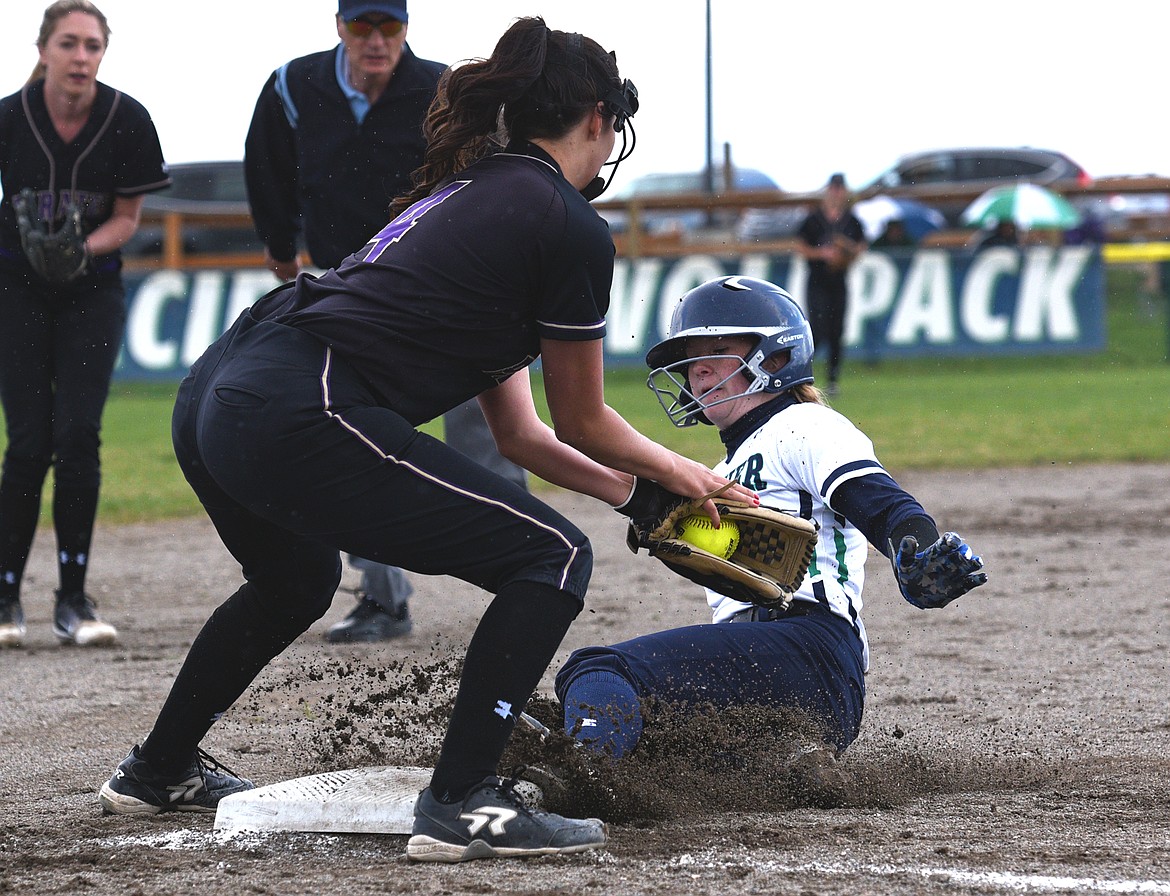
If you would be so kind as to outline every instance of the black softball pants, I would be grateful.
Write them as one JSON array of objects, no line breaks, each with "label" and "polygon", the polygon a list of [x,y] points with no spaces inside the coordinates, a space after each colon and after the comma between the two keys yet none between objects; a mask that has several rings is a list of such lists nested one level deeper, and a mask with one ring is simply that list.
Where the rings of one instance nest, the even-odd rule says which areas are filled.
[{"label": "black softball pants", "polygon": [[246,582],[210,619],[196,640],[143,750],[144,758],[163,769],[182,766],[214,720],[234,702],[263,667],[326,612],[340,579],[340,551],[421,573],[453,575],[496,594],[469,645],[459,692],[432,786],[439,797],[456,796],[494,772],[514,723],[581,607],[592,567],[592,550],[583,532],[516,484],[487,471],[378,403],[364,382],[326,346],[298,330],[270,322],[253,322],[247,314],[194,367],[180,388],[172,425],[178,461],[230,552],[240,562]]},{"label": "black softball pants", "polygon": [[124,288],[119,280],[88,278],[67,286],[53,287],[12,271],[0,273],[0,394],[6,422],[7,443],[0,482],[0,578],[11,595],[18,591],[39,517],[44,482],[51,466],[54,472],[53,509],[63,590],[82,590],[98,502],[100,483],[100,433],[103,413],[125,325]]},{"label": "black softball pants", "polygon": [[847,283],[844,273],[832,273],[819,276],[810,275],[807,290],[808,315],[816,355],[827,360],[827,380],[830,385],[838,382],[844,351],[843,337],[847,306]]}]

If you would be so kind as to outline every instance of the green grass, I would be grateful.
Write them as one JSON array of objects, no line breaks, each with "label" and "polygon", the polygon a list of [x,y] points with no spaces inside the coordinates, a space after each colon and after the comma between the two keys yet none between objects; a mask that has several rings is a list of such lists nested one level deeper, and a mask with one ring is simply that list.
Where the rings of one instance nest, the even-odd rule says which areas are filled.
[{"label": "green grass", "polygon": [[[869,435],[888,469],[960,469],[1095,462],[1170,461],[1170,366],[1167,362],[1168,331],[1165,298],[1148,296],[1137,271],[1126,267],[1108,268],[1108,347],[1102,352],[1085,355],[897,361],[871,365],[847,362],[842,375],[843,394],[832,403]],[[106,523],[143,521],[196,514],[200,508],[175,465],[168,430],[176,384],[116,383],[111,393],[104,422],[103,483],[100,517]],[[711,427],[673,428],[646,387],[642,369],[618,369],[607,374],[607,400],[637,428],[668,447],[710,464],[719,459],[721,446]],[[540,379],[533,378],[538,405],[543,405]],[[424,428],[439,436],[442,426],[434,424]]]},{"label": "green grass", "polygon": [[[1080,355],[918,360],[871,364],[847,362],[842,375],[842,394],[831,403],[870,436],[887,468],[965,469],[1056,463],[1170,460],[1170,366],[1167,362],[1168,333],[1165,298],[1145,294],[1137,272],[1123,268],[1108,269],[1108,346],[1103,352]],[[607,375],[607,400],[639,429],[672,449],[709,463],[719,460],[721,446],[710,427],[673,428],[646,387],[644,371],[618,370]]]},{"label": "green grass", "polygon": [[102,475],[103,479],[99,517],[106,522],[144,521],[200,513],[200,507],[177,466],[170,440],[170,416],[178,383],[133,383],[115,382],[108,401],[103,423]]}]

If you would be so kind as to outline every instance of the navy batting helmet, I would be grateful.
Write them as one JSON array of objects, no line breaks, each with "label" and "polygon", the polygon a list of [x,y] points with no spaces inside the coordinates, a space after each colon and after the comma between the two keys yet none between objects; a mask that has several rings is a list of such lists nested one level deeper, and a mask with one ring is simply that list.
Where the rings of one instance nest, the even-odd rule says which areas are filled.
[{"label": "navy batting helmet", "polygon": [[[741,372],[748,379],[748,387],[743,391],[722,399],[721,403],[753,393],[779,393],[799,384],[812,382],[813,341],[809,324],[801,310],[783,289],[767,281],[739,276],[729,276],[708,281],[685,293],[674,310],[666,339],[651,348],[646,357],[646,364],[653,369],[647,382],[673,423],[680,427],[707,421],[697,398],[688,389],[687,370],[694,357],[687,357],[686,342],[689,337],[732,335],[755,337],[759,340],[728,380]],[[774,371],[765,370],[764,365],[770,358],[788,352],[787,362]]]}]

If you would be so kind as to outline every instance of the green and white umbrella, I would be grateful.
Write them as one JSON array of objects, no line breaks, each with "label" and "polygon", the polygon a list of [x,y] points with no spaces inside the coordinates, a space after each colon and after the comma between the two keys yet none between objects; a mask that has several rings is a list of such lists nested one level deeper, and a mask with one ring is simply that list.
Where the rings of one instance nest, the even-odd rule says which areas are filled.
[{"label": "green and white umbrella", "polygon": [[1075,226],[1081,222],[1081,213],[1061,195],[1037,185],[1028,182],[992,188],[975,200],[962,214],[960,220],[968,226],[981,227],[991,227],[1001,220],[1011,220],[1022,229],[1067,229]]}]

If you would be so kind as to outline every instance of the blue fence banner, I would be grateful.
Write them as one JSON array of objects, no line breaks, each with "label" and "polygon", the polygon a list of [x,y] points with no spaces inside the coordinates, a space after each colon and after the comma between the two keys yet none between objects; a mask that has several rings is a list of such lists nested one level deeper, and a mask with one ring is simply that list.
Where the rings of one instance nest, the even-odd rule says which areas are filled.
[{"label": "blue fence banner", "polygon": [[[1104,267],[1099,246],[997,248],[982,251],[935,249],[868,251],[850,269],[845,338],[848,357],[870,360],[924,356],[962,356],[1088,352],[1102,350],[1106,345]],[[166,270],[126,274],[128,316],[125,339],[116,374],[121,379],[178,379],[241,312],[278,283],[266,269],[188,271]],[[607,365],[642,364],[646,351],[664,336],[677,299],[691,288],[713,277],[736,274],[770,280],[787,289],[804,308],[808,265],[798,254],[720,256],[697,254],[676,258],[617,259],[607,323],[606,356]]]}]

